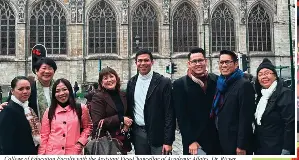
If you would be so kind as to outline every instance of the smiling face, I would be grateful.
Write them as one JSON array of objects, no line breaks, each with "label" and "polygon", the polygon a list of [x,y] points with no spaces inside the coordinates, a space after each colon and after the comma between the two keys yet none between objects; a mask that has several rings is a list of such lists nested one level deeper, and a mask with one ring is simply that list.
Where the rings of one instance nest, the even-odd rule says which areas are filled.
[{"label": "smiling face", "polygon": [[56,86],[55,95],[55,97],[57,100],[58,101],[61,103],[64,103],[68,101],[69,97],[69,91],[65,84],[61,82]]},{"label": "smiling face", "polygon": [[150,59],[150,55],[148,54],[142,54],[138,56],[135,63],[136,63],[137,67],[138,70],[141,75],[145,75],[149,73],[151,70],[151,68],[154,62]]},{"label": "smiling face", "polygon": [[275,73],[271,70],[266,68],[261,69],[258,73],[258,78],[259,82],[263,88],[267,88],[265,89],[269,88],[276,79]]},{"label": "smiling face", "polygon": [[46,64],[42,64],[40,68],[38,69],[40,70],[36,70],[36,74],[38,78],[38,80],[42,82],[42,84],[48,84],[53,78],[54,74],[54,70],[50,65]]},{"label": "smiling face", "polygon": [[22,80],[18,80],[16,84],[15,88],[12,89],[12,93],[17,99],[23,103],[29,99],[31,92],[30,82],[28,80],[20,79]]},{"label": "smiling face", "polygon": [[116,86],[117,80],[115,75],[111,73],[107,73],[109,74],[104,75],[101,83],[102,87],[109,90],[114,90]]},{"label": "smiling face", "polygon": [[205,74],[207,65],[207,60],[202,53],[194,53],[190,55],[190,60],[188,62],[188,68],[193,72],[191,73],[195,75],[193,76],[199,76]]},{"label": "smiling face", "polygon": [[220,54],[219,61],[219,69],[221,74],[226,77],[231,75],[238,67],[238,62],[234,62],[232,58],[229,54],[222,54],[221,56]]}]

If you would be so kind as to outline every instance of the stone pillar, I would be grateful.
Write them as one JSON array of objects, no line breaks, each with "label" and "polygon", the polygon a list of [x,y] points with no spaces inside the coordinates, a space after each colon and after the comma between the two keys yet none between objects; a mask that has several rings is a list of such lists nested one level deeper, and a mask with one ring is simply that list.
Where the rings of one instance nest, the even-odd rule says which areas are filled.
[{"label": "stone pillar", "polygon": [[121,37],[118,37],[119,43],[119,54],[121,57],[126,59],[130,55],[128,45],[129,40],[128,37],[128,32],[129,28],[128,23],[128,9],[129,4],[128,0],[122,0],[122,4],[121,19],[121,25],[119,25],[119,30],[120,34],[117,34]]},{"label": "stone pillar", "polygon": [[163,0],[162,5],[162,10],[163,8],[162,14],[163,12],[162,21],[163,25],[160,28],[161,38],[162,42],[160,42],[161,46],[161,49],[160,54],[164,56],[171,56],[171,48],[170,41],[171,43],[170,36],[170,20],[169,16],[170,10],[170,0]]},{"label": "stone pillar", "polygon": [[240,21],[239,29],[239,33],[236,32],[236,39],[237,37],[239,38],[238,43],[239,52],[244,54],[248,54],[247,51],[247,34],[246,30],[247,30],[246,26],[247,26],[246,20],[247,10],[247,1],[245,0],[241,0],[240,3],[240,16],[239,23]]},{"label": "stone pillar", "polygon": [[86,44],[86,40],[83,36],[84,29],[83,24],[84,26],[83,17],[84,16],[83,9],[85,0],[69,0],[70,22],[69,26],[67,27],[68,45],[68,58],[73,59],[77,59],[77,61],[69,61],[69,68],[70,66],[69,72],[71,83],[75,83],[73,82],[76,81],[80,84],[84,83],[83,82],[83,64],[82,60],[83,56],[83,45]]},{"label": "stone pillar", "polygon": [[[20,60],[24,60],[26,59],[25,56],[25,52],[26,40],[24,40],[28,37],[25,34],[25,25],[27,24],[23,23],[18,23],[16,27],[16,59]],[[30,56],[30,54],[28,51],[28,56]]]},{"label": "stone pillar", "polygon": [[72,58],[73,57],[78,57],[82,58],[83,56],[83,43],[85,40],[83,38],[83,24],[71,24],[67,27],[68,45],[68,57]]}]

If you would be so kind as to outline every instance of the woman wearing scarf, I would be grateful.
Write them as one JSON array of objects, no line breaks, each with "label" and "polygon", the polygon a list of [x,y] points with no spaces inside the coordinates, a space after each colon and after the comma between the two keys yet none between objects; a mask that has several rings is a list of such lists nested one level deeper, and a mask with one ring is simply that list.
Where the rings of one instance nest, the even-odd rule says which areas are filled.
[{"label": "woman wearing scarf", "polygon": [[48,155],[77,155],[82,154],[83,147],[87,144],[89,135],[90,135],[92,128],[92,124],[87,107],[84,105],[76,104],[74,95],[72,87],[69,81],[65,79],[58,79],[53,85],[52,99],[50,108],[46,109],[42,120],[41,135],[41,143],[39,149],[39,154]]},{"label": "woman wearing scarf", "polygon": [[36,147],[39,143],[40,139],[39,131],[40,125],[38,118],[33,110],[27,105],[29,104],[28,99],[31,93],[30,83],[27,77],[19,76],[13,79],[11,83],[12,92],[12,96],[7,105],[0,114],[0,154],[5,155],[34,155],[38,153]]},{"label": "woman wearing scarf", "polygon": [[278,78],[275,68],[269,59],[265,58],[259,66],[257,70],[256,89],[257,95],[258,95],[256,100],[257,106],[255,114],[255,139],[256,145],[255,154],[260,155],[285,155],[294,154],[295,144],[295,105],[294,92],[287,88],[283,86],[283,81]]},{"label": "woman wearing scarf", "polygon": [[37,81],[35,81],[32,85],[32,91],[31,95],[29,99],[29,105],[37,114],[40,119],[42,118],[45,111],[51,104],[52,87],[54,82],[53,78],[54,74],[57,69],[57,66],[54,60],[53,60],[49,58],[46,57],[42,58],[36,62],[33,67],[34,67],[33,71],[37,76]]}]

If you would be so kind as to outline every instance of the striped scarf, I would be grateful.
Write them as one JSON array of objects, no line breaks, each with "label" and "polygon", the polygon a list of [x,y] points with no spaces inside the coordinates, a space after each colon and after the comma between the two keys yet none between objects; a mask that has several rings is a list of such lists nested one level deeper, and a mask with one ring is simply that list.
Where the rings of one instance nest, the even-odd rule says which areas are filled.
[{"label": "striped scarf", "polygon": [[224,103],[224,95],[226,92],[229,86],[236,81],[242,78],[244,74],[240,69],[236,69],[232,74],[231,76],[227,78],[222,75],[220,75],[217,81],[217,89],[216,93],[214,97],[213,104],[210,114],[210,117],[213,118],[218,115],[219,109],[221,109]]}]

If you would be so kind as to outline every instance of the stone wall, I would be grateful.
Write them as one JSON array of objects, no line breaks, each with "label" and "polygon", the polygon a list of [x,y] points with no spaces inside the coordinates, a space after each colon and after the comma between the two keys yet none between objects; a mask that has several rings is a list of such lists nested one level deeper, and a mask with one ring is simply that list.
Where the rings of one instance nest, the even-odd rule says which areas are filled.
[{"label": "stone wall", "polygon": [[[171,53],[171,46],[169,17],[166,16],[168,12],[172,13],[175,8],[183,2],[188,2],[195,8],[198,16],[198,46],[206,46],[207,55],[210,63],[209,68],[210,72],[214,72],[218,74],[218,52],[210,53],[209,22],[208,10],[212,11],[221,2],[226,3],[234,14],[236,29],[236,51],[251,56],[250,68],[249,72],[255,74],[257,66],[261,62],[263,57],[270,57],[275,65],[290,65],[289,56],[288,12],[287,1],[265,0],[228,0],[224,1],[220,0],[174,0],[168,5],[169,0],[146,0],[156,9],[159,20],[159,53],[155,53],[156,58],[153,69],[162,74],[173,79],[177,79],[181,76],[186,74],[187,67],[187,63],[186,53]],[[98,78],[98,59],[102,59],[101,63],[103,67],[109,66],[113,68],[119,73],[123,84],[126,84],[129,78],[136,74],[137,72],[131,47],[133,42],[131,33],[129,29],[130,26],[129,9],[133,9],[142,1],[136,0],[106,0],[113,8],[117,16],[117,53],[111,54],[89,55],[87,51],[88,45],[87,39],[88,33],[87,34],[88,22],[83,20],[88,18],[88,13],[98,1],[90,0],[55,0],[67,13],[68,18],[67,23],[67,55],[55,56],[51,56],[57,61],[58,69],[55,75],[55,79],[60,78],[66,78],[70,80],[73,85],[76,80],[80,84],[87,82],[96,82]],[[0,78],[0,85],[8,85],[13,78],[18,75],[32,75],[30,57],[30,49],[27,44],[28,42],[26,28],[27,22],[18,15],[24,11],[25,20],[28,15],[31,10],[39,1],[34,0],[6,0],[14,9],[17,21],[16,26],[16,56],[0,56],[0,68],[2,72],[2,78]],[[245,16],[253,7],[256,3],[261,3],[265,8],[271,17],[272,21],[272,52],[247,52],[246,41],[246,21],[243,22]],[[170,63],[170,59],[177,64],[178,72],[173,75],[166,74],[165,67]],[[20,1],[24,2],[27,6],[28,11],[19,6]],[[295,34],[295,19],[293,16],[292,24],[293,34]],[[292,7],[293,15],[295,11]],[[25,70],[26,62],[27,60],[27,67]],[[84,9],[87,14],[84,15]]]}]

